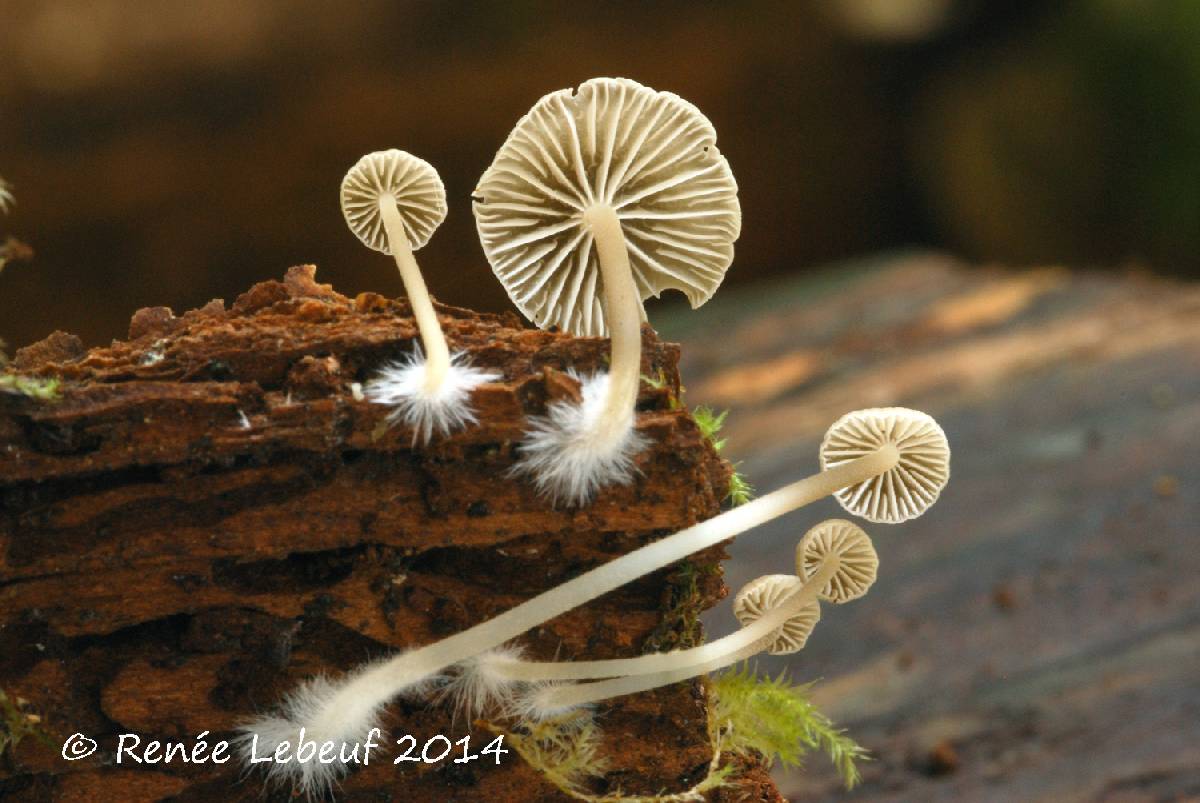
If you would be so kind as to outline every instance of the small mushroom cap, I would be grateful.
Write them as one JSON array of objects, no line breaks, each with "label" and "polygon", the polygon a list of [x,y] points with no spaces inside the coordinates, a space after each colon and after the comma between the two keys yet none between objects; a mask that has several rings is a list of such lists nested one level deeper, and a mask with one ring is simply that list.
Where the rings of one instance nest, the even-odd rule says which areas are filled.
[{"label": "small mushroom cap", "polygon": [[877,577],[878,557],[868,535],[854,523],[839,519],[830,519],[810,529],[797,546],[796,558],[797,574],[807,582],[827,560],[837,560],[838,567],[833,576],[819,592],[819,598],[835,603],[843,603],[865,595]]},{"label": "small mushroom cap", "polygon": [[894,407],[859,410],[843,416],[828,431],[820,448],[820,463],[824,470],[865,455],[888,443],[896,445],[900,455],[898,464],[883,474],[836,492],[835,496],[846,511],[876,523],[899,523],[919,516],[934,504],[948,480],[950,451],[946,436],[936,421],[925,413],[905,408]]},{"label": "small mushroom cap", "polygon": [[[800,578],[793,575],[780,574],[762,576],[746,584],[736,596],[733,604],[734,614],[743,626],[749,625],[785,602],[786,598],[799,591],[804,584]],[[782,655],[796,652],[803,648],[809,636],[820,618],[820,604],[814,599],[788,620],[773,634],[773,640],[767,651],[773,655]]]},{"label": "small mushroom cap", "polygon": [[349,170],[342,182],[340,195],[343,214],[350,229],[368,248],[387,254],[392,253],[379,209],[379,200],[389,195],[395,199],[411,247],[414,251],[425,245],[447,214],[445,189],[438,173],[429,163],[404,151],[391,149],[366,154]]},{"label": "small mushroom cap", "polygon": [[695,309],[713,296],[733,258],[733,244],[740,232],[741,216],[736,183],[724,157],[717,151],[714,127],[694,105],[671,93],[659,92],[627,79],[600,78],[544,96],[518,123],[479,182],[473,207],[483,248],[492,268],[517,307],[541,328],[557,327],[579,336],[607,336],[598,259],[583,212],[597,205],[611,205],[622,225],[635,284],[641,300],[671,288],[683,292]]}]

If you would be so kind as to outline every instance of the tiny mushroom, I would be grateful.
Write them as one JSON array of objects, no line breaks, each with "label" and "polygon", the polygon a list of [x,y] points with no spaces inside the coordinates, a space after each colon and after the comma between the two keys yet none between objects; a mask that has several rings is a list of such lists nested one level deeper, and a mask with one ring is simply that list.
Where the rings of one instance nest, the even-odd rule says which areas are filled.
[{"label": "tiny mushroom", "polygon": [[365,395],[370,401],[391,406],[389,421],[402,423],[413,430],[413,441],[429,441],[435,433],[447,435],[476,421],[468,395],[477,386],[497,379],[500,375],[468,366],[463,354],[451,354],[413,252],[425,245],[444,219],[447,212],[444,187],[435,169],[427,162],[401,150],[393,149],[366,154],[348,171],[341,185],[341,207],[349,228],[367,247],[394,257],[417,324],[423,346],[405,360],[389,364],[366,386]]},{"label": "tiny mushroom", "polygon": [[[742,625],[749,625],[780,606],[781,602],[805,584],[798,575],[764,575],[742,587],[734,600],[733,607],[735,616]],[[809,636],[820,618],[820,606],[817,600],[813,599],[795,615],[787,619],[775,633],[775,641],[765,648],[768,653],[774,655],[791,654],[803,648]]]},{"label": "tiny mushroom", "polygon": [[919,516],[935,502],[949,478],[949,446],[944,432],[934,419],[924,413],[902,407],[865,409],[846,414],[829,429],[820,448],[822,469],[831,469],[892,444],[899,450],[900,458],[889,470],[838,491],[834,495],[848,512],[875,523],[900,523]]},{"label": "tiny mushroom", "polygon": [[[656,672],[631,675],[590,683],[547,686],[535,689],[519,702],[516,710],[529,719],[551,719],[575,708],[613,697],[639,692],[709,673],[746,659],[763,650],[779,655],[792,653],[802,649],[819,617],[818,597],[829,583],[838,587],[859,581],[859,574],[838,550],[823,553],[807,581],[793,576],[771,575],[759,578],[743,587],[735,601],[735,610],[743,627],[733,634],[701,647],[665,654],[673,659],[670,666]],[[855,549],[874,551],[869,539],[861,530]]]},{"label": "tiny mushroom", "polygon": [[830,519],[810,530],[797,546],[796,559],[797,575],[809,582],[821,566],[825,565],[830,555],[836,555],[842,569],[817,592],[822,600],[840,604],[863,596],[875,581],[878,567],[878,557],[867,534],[854,523],[841,519]]},{"label": "tiny mushroom", "polygon": [[[488,710],[517,711],[532,697],[521,687],[555,681],[656,675],[715,660],[724,660],[735,654],[747,656],[764,649],[777,656],[801,650],[820,617],[816,589],[791,602],[787,599],[801,590],[804,582],[796,575],[768,575],[751,582],[740,591],[734,602],[734,614],[745,628],[738,632],[698,647],[631,658],[584,661],[526,661],[520,648],[509,645],[485,652],[459,663],[441,695],[452,700],[454,708],[463,710],[470,719]],[[775,619],[754,624],[770,613]],[[831,561],[828,569],[831,576],[836,567]]]},{"label": "tiny mushroom", "polygon": [[[360,667],[335,683],[324,684],[315,696],[308,685],[293,691],[282,703],[283,716],[267,715],[244,726],[245,732],[254,732],[257,722],[269,721],[276,737],[305,728],[310,733],[358,734],[364,739],[381,707],[400,694],[426,687],[446,669],[485,653],[563,613],[641,577],[815,501],[888,472],[904,460],[906,448],[925,448],[921,440],[885,438],[874,448],[838,464],[593,568],[492,618],[436,642]],[[803,586],[769,613],[719,641],[686,651],[681,669],[680,653],[662,653],[587,665],[563,662],[536,668],[539,678],[616,677],[604,683],[636,686],[588,684],[545,689],[523,698],[534,716],[587,701],[594,692],[607,697],[660,685],[668,673],[683,672],[677,680],[727,665],[727,659],[754,644],[774,645],[776,631],[827,587],[837,571],[844,575],[834,586],[849,588],[862,581],[862,551],[833,548],[816,555],[820,567],[807,567]],[[518,662],[511,654],[478,662],[494,675],[471,688],[479,699],[504,695],[504,667]],[[928,418],[914,411],[892,411],[903,421],[906,415]],[[651,676],[657,679],[648,686],[636,685]],[[564,694],[564,700],[539,694]]]},{"label": "tiny mushroom", "polygon": [[629,483],[634,473],[633,457],[647,445],[635,430],[635,409],[641,377],[641,324],[646,318],[642,301],[667,289],[681,290],[695,308],[714,294],[731,262],[741,223],[736,182],[717,146],[713,126],[696,107],[672,93],[656,91],[628,79],[600,78],[544,96],[518,123],[477,185],[473,207],[483,248],[493,270],[518,308],[541,328],[554,326],[578,336],[611,336],[610,371],[582,378],[582,402],[556,401],[527,433],[517,471],[529,474],[543,495],[573,504],[586,503],[601,486]]}]

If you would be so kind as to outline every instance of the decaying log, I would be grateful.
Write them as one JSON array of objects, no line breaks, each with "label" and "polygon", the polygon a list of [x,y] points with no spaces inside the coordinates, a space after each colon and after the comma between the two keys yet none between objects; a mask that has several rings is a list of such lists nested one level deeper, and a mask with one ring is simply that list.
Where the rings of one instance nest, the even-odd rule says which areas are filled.
[{"label": "decaying log", "polygon": [[[731,473],[676,398],[679,349],[646,332],[643,371],[664,381],[642,387],[639,427],[654,446],[638,458],[638,482],[607,491],[583,509],[555,508],[509,473],[526,417],[579,388],[568,372],[603,368],[608,343],[524,328],[517,318],[438,307],[449,341],[479,366],[500,370],[505,377],[473,395],[481,426],[414,448],[411,431],[386,426],[386,410],[362,400],[360,386],[386,360],[407,355],[417,335],[405,303],[366,293],[351,300],[316,282],[310,266],[253,287],[227,308],[220,300],[177,317],[165,308],[140,310],[131,321],[128,341],[86,351],[75,337],[59,333],[16,354],[12,367],[26,375],[61,379],[59,402],[0,396],[0,690],[37,717],[56,745],[28,737],[7,752],[0,773],[0,796],[9,799],[261,800],[262,780],[229,765],[112,766],[118,733],[137,733],[145,739],[215,741],[309,675],[338,672],[398,648],[421,645],[484,620],[590,567],[718,512]],[[532,655],[547,658],[628,656],[698,640],[697,614],[724,596],[719,546],[553,620],[524,639]],[[594,792],[652,793],[685,789],[702,777],[710,759],[703,685],[693,682],[617,701],[601,717],[611,768]],[[565,797],[511,752],[502,762],[392,766],[389,754],[344,782],[339,799],[550,801]],[[390,733],[488,742],[493,735],[437,706],[400,701],[388,711]],[[741,782],[713,798],[779,799],[761,767],[745,765]],[[79,731],[101,746],[90,758],[67,763],[57,752],[63,738]]]}]

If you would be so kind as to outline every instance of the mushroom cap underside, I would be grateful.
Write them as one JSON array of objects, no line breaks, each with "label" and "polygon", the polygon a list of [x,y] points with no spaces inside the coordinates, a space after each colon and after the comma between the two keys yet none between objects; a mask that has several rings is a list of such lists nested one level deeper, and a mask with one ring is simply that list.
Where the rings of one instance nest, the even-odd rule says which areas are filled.
[{"label": "mushroom cap underside", "polygon": [[854,523],[843,519],[830,519],[819,524],[808,531],[797,546],[796,557],[797,574],[808,581],[829,559],[837,562],[837,567],[833,575],[819,592],[820,598],[839,604],[864,596],[877,578],[878,556],[868,535]]},{"label": "mushroom cap underside", "polygon": [[[795,575],[767,575],[748,582],[737,594],[733,604],[734,614],[743,626],[748,626],[783,603],[794,593],[798,592],[803,585],[803,581]],[[772,634],[772,640],[767,650],[772,655],[790,654],[803,648],[808,638],[820,618],[820,604],[814,599],[805,605]]]},{"label": "mushroom cap underside", "polygon": [[945,433],[933,418],[922,412],[905,408],[894,407],[860,410],[848,413],[830,427],[820,448],[821,468],[825,470],[866,455],[886,444],[893,444],[899,452],[899,460],[895,466],[882,474],[837,491],[834,495],[848,512],[876,523],[899,523],[919,516],[934,504],[948,480],[950,451]]},{"label": "mushroom cap underside", "polygon": [[351,231],[369,248],[390,255],[392,251],[379,206],[380,201],[390,195],[395,200],[411,249],[415,251],[425,245],[446,216],[447,209],[445,189],[438,173],[428,162],[404,151],[392,149],[365,154],[347,173],[341,185],[340,197],[343,214]]},{"label": "mushroom cap underside", "polygon": [[475,189],[473,208],[483,248],[492,268],[517,307],[541,328],[556,326],[578,336],[603,336],[608,333],[598,258],[584,213],[597,205],[610,205],[620,222],[637,291],[642,300],[672,288],[683,292],[694,308],[706,302],[718,288],[733,257],[733,244],[740,232],[741,216],[736,184],[727,162],[717,148],[714,127],[695,106],[671,92],[659,92],[628,79],[600,78],[544,96],[517,124]]}]

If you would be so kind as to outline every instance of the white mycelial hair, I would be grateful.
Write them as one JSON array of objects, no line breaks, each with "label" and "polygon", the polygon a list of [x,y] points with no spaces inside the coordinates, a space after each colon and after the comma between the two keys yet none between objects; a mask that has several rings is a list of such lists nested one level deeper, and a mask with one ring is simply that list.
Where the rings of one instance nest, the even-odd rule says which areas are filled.
[{"label": "white mycelial hair", "polygon": [[506,711],[507,715],[517,721],[533,723],[558,720],[575,722],[579,724],[588,722],[592,720],[593,705],[565,705],[551,702],[555,691],[561,691],[565,687],[579,685],[571,682],[554,681],[527,685],[522,692],[514,696]]},{"label": "white mycelial hair", "polygon": [[633,458],[649,445],[649,440],[635,431],[635,412],[630,409],[628,421],[617,438],[604,437],[598,423],[604,409],[610,377],[606,372],[585,377],[569,372],[581,385],[582,403],[565,400],[551,402],[545,416],[533,418],[520,446],[521,457],[513,468],[513,472],[530,476],[539,492],[556,503],[579,505],[587,503],[602,486],[629,484],[637,471]]},{"label": "white mycelial hair", "polygon": [[414,352],[406,358],[387,364],[365,385],[364,394],[369,401],[392,407],[387,420],[393,425],[399,423],[413,430],[413,443],[428,443],[435,433],[443,437],[477,422],[477,418],[470,405],[470,393],[478,386],[499,379],[502,374],[469,366],[464,352],[454,353],[446,375],[440,386],[432,394],[426,386],[426,360],[419,346],[414,346]]},{"label": "white mycelial hair", "polygon": [[[262,715],[239,725],[238,749],[244,764],[251,769],[250,758],[272,756],[279,745],[288,741],[291,745],[288,762],[267,761],[267,783],[287,787],[309,799],[323,797],[349,770],[351,765],[341,762],[343,744],[348,757],[356,744],[364,746],[372,728],[381,728],[382,714],[390,695],[382,692],[380,686],[391,690],[390,680],[372,674],[372,670],[387,662],[382,659],[368,662],[335,681],[323,675],[308,679],[288,694],[276,712]],[[316,744],[318,754],[323,743],[333,742],[335,761],[323,763],[315,757],[303,762],[296,761],[297,749],[302,738]],[[440,676],[417,678],[405,687],[400,696],[421,696],[445,679]],[[377,745],[386,744],[386,738],[381,735],[374,740]],[[358,754],[361,762],[365,745]]]},{"label": "white mycelial hair", "polygon": [[456,716],[461,712],[469,722],[486,712],[507,712],[511,710],[518,695],[529,683],[510,678],[498,670],[501,666],[521,661],[525,651],[517,645],[505,645],[481,653],[458,663],[455,671],[440,691],[438,701],[448,700]]},{"label": "white mycelial hair", "polygon": [[11,186],[0,176],[0,213],[7,213],[11,206],[15,204],[15,200],[11,190]]}]

